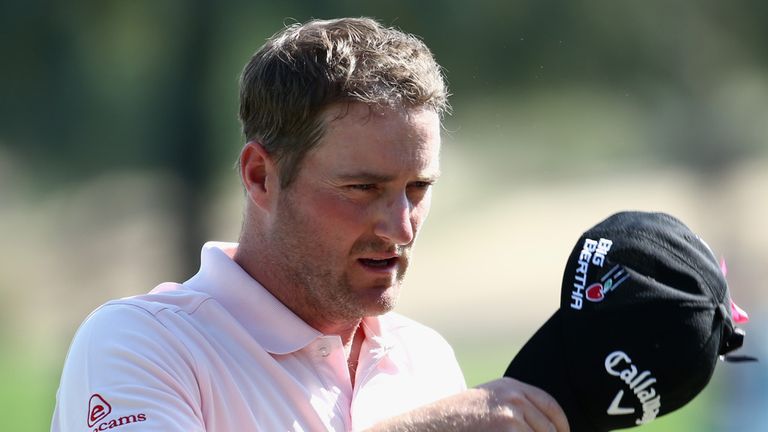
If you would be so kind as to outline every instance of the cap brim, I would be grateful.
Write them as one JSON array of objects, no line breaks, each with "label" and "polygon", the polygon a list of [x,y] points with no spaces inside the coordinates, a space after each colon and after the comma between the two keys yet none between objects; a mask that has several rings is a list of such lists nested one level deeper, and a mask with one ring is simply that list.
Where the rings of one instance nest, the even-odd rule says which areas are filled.
[{"label": "cap brim", "polygon": [[510,377],[542,389],[552,396],[560,405],[566,414],[570,427],[571,432],[596,432],[600,430],[593,424],[589,422],[584,410],[569,384],[567,357],[564,351],[566,343],[563,337],[563,325],[561,313],[557,310],[527,342],[511,362],[504,374],[505,377]]}]

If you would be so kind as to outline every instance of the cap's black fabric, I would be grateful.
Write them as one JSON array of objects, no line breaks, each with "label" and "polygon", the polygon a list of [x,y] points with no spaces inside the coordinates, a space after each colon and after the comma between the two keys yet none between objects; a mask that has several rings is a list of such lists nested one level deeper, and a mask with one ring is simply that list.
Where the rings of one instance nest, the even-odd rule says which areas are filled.
[{"label": "cap's black fabric", "polygon": [[705,243],[674,217],[661,213],[623,212],[611,216],[582,235],[568,259],[563,278],[560,308],[534,335],[512,361],[504,375],[539,387],[551,394],[565,410],[572,432],[598,432],[630,427],[645,423],[681,407],[695,397],[710,381],[718,356],[740,347],[740,335],[736,334],[730,313],[730,296],[725,278],[713,253]]}]

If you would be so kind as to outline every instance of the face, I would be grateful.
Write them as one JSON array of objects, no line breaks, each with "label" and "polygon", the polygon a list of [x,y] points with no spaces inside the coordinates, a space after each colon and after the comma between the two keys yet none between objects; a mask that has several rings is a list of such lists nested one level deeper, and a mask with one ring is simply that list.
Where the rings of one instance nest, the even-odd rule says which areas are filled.
[{"label": "face", "polygon": [[279,191],[275,214],[270,231],[270,240],[276,267],[294,291],[292,309],[309,322],[343,322],[390,311],[398,297],[400,285],[409,263],[411,248],[430,207],[431,189],[439,174],[440,128],[438,114],[427,109],[395,110],[376,110],[354,102],[347,107],[334,106],[326,111],[326,131],[318,145],[305,156],[296,179],[288,188]]}]

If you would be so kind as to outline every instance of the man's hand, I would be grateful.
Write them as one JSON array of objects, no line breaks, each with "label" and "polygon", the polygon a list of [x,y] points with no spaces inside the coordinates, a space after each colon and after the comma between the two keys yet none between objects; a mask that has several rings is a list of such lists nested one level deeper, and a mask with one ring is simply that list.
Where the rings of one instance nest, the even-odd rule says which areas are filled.
[{"label": "man's hand", "polygon": [[566,416],[557,402],[545,392],[535,387],[510,378],[501,378],[438,401],[377,424],[366,432],[459,432],[496,431],[519,432],[570,432]]}]

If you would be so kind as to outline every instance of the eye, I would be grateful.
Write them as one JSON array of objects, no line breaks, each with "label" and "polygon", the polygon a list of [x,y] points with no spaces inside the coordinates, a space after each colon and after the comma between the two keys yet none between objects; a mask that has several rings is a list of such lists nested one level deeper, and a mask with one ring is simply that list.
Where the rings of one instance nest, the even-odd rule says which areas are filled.
[{"label": "eye", "polygon": [[377,189],[375,184],[351,184],[353,185],[348,185],[346,186],[348,189],[362,191],[369,191]]},{"label": "eye", "polygon": [[426,190],[430,188],[433,184],[433,182],[429,181],[417,181],[408,184],[408,187],[412,189],[421,190]]}]

